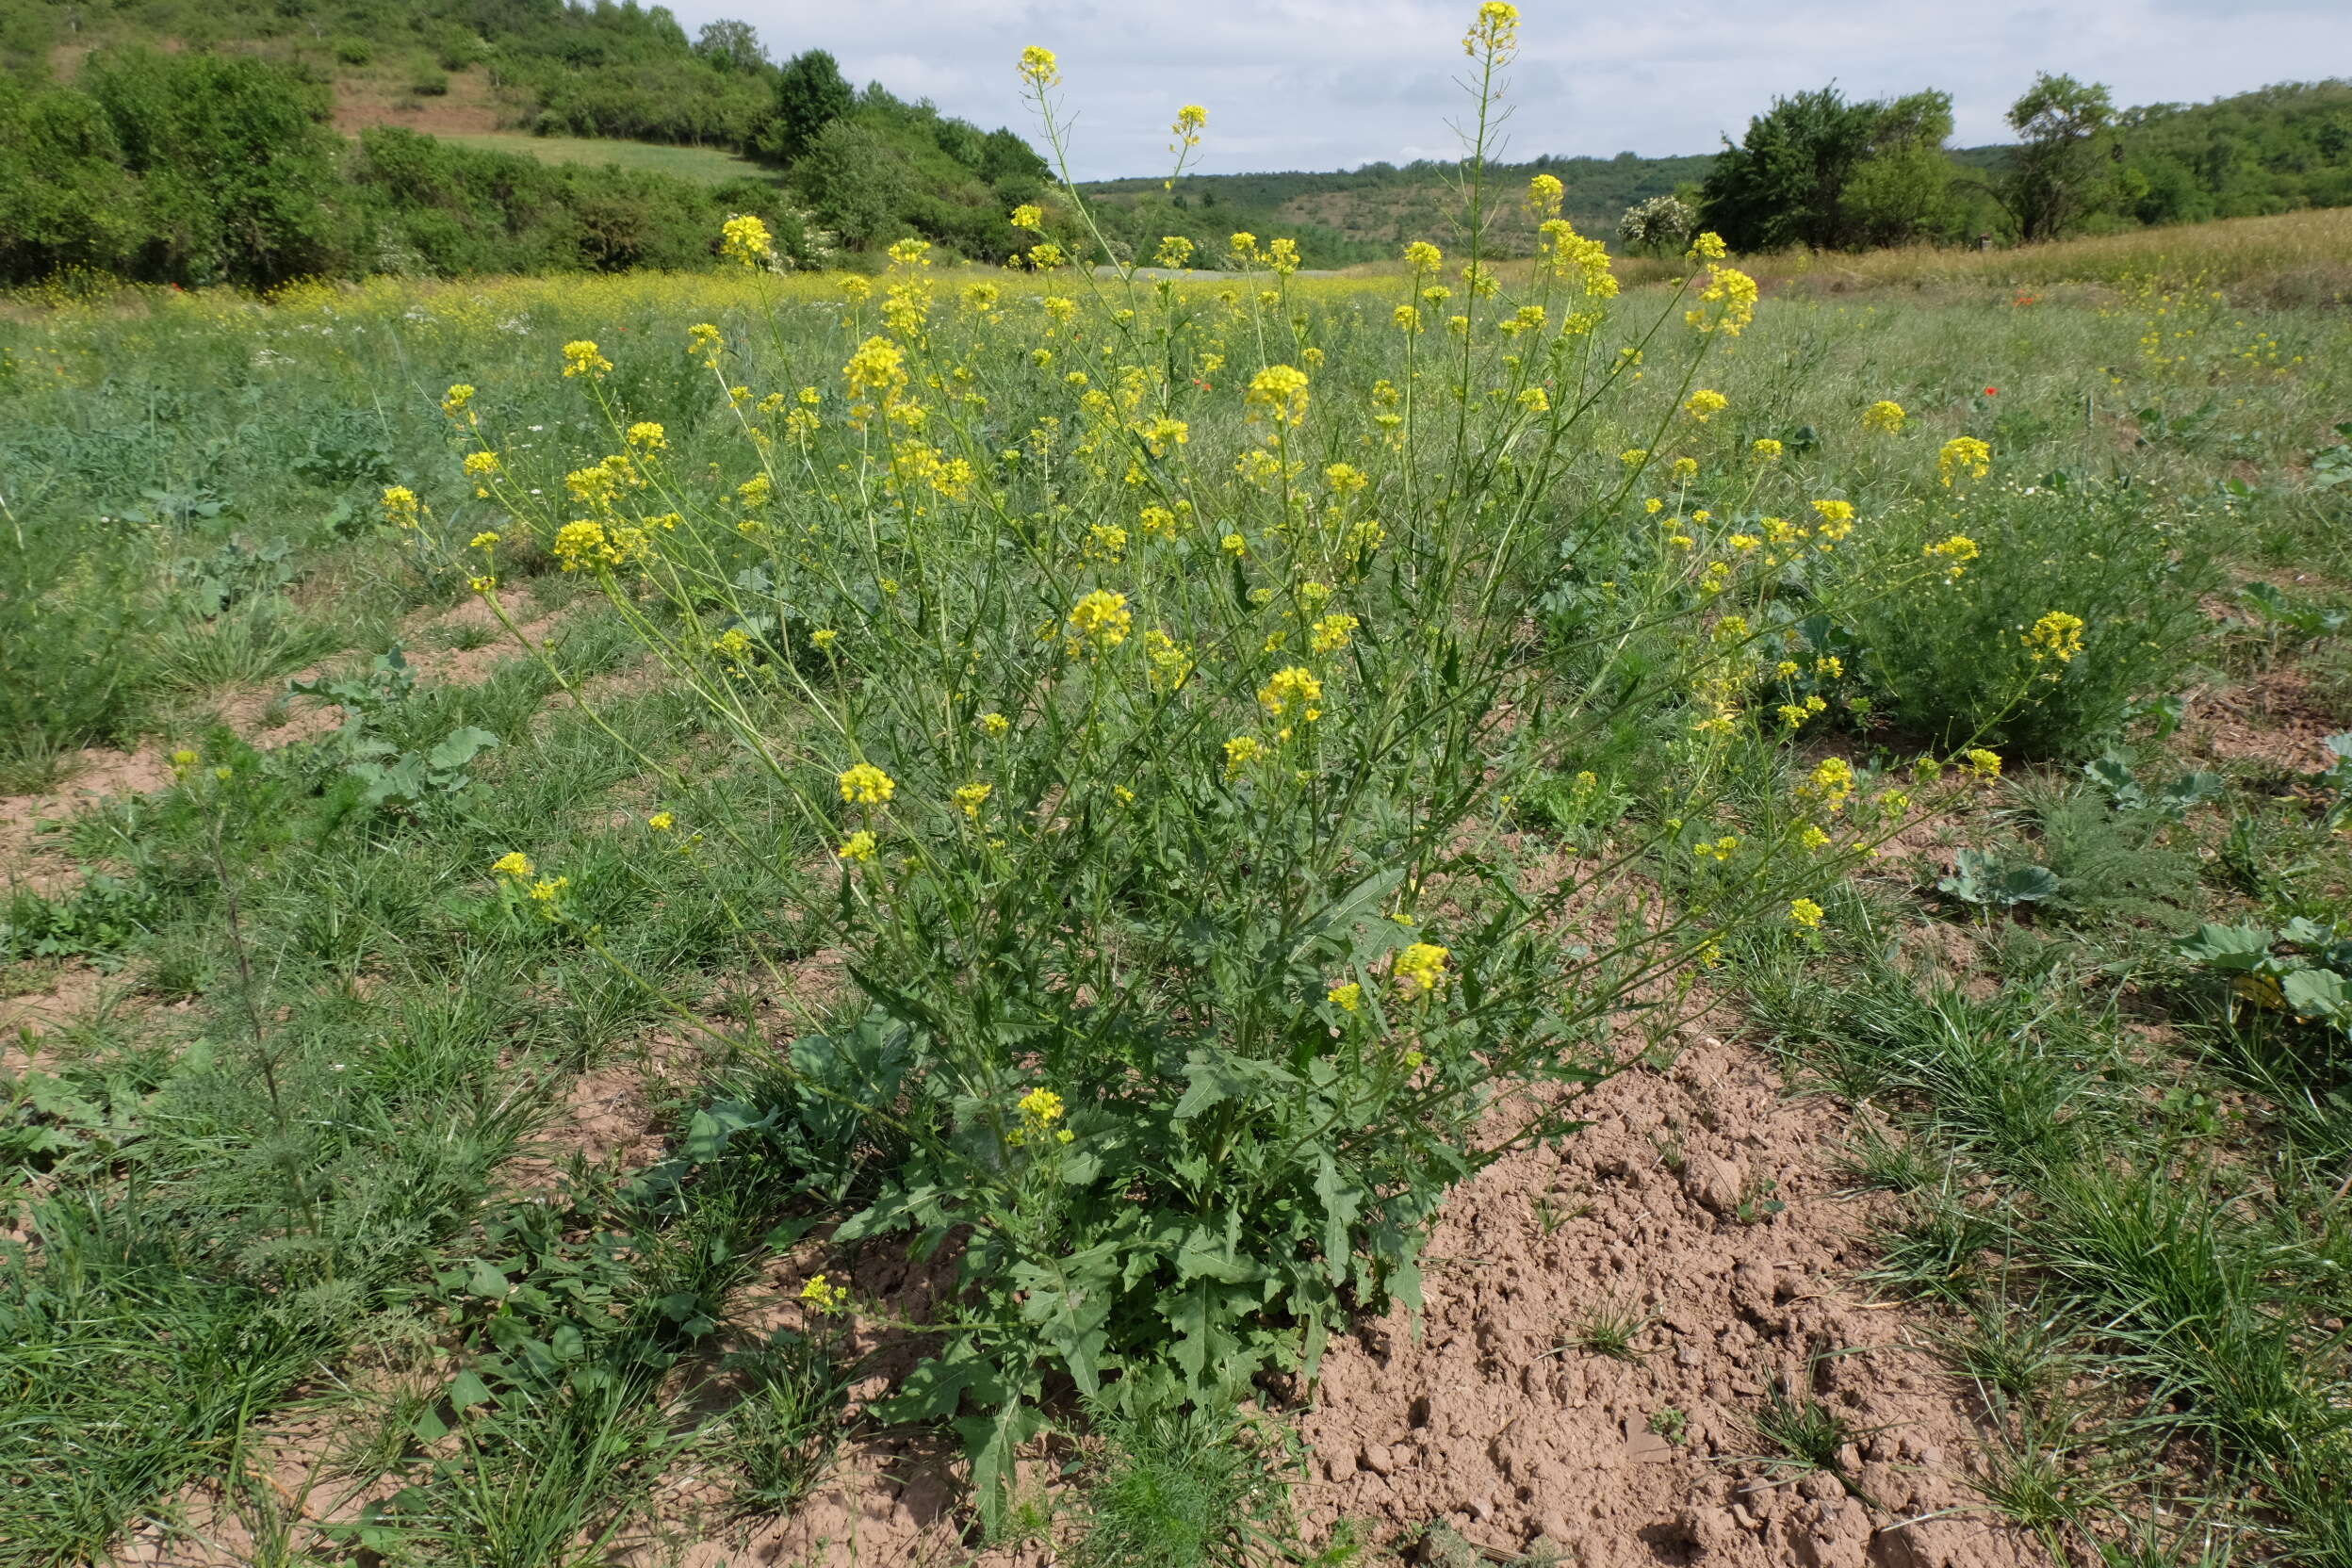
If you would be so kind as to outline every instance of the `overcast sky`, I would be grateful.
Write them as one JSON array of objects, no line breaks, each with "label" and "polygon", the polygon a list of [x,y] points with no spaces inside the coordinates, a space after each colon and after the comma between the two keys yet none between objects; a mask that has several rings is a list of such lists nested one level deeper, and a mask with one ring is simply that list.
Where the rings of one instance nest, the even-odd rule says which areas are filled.
[{"label": "overcast sky", "polygon": [[[2005,139],[2001,115],[2039,68],[2108,82],[2119,105],[2205,99],[2278,81],[2352,74],[2352,0],[1992,0],[1928,5],[1912,0],[1783,0],[1760,5],[1714,0],[1621,0],[1606,5],[1522,0],[1523,47],[1514,74],[1510,156],[1710,152],[1776,95],[1836,80],[1850,95],[1870,97],[1937,86],[1953,94],[1960,145]],[[1368,161],[1454,155],[1462,32],[1476,0],[671,0],[690,32],[716,15],[750,20],[777,58],[815,46],[832,51],[854,84],[872,80],[990,128],[1002,122],[1031,134],[1012,64],[1023,44],[1043,43],[1060,55],[1066,106],[1079,117],[1073,155],[1080,178],[1155,173],[1165,165],[1166,126],[1178,105],[1199,101],[1211,112],[1200,167],[1208,172],[1350,168]]]}]

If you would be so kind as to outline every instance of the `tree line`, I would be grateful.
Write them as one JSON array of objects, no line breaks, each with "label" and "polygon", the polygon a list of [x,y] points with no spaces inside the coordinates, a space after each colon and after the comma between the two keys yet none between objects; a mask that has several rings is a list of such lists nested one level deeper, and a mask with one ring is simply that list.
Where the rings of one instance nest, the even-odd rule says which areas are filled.
[{"label": "tree line", "polygon": [[1743,251],[1791,248],[1844,250],[1996,235],[2029,243],[2087,231],[2352,204],[2352,81],[2278,85],[2197,106],[2164,105],[2118,111],[2106,86],[2045,72],[2013,103],[2005,118],[2016,144],[1952,152],[1952,98],[1934,90],[1881,100],[1849,100],[1834,86],[1777,98],[1735,144],[1728,139],[1694,193],[1695,220]]}]

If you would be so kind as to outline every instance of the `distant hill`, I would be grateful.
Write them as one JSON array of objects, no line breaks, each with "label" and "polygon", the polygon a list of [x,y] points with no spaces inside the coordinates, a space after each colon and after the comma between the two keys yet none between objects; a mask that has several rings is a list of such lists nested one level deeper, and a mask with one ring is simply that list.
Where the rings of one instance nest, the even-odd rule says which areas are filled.
[{"label": "distant hill", "polygon": [[[2109,229],[2352,204],[2352,80],[2278,85],[2196,105],[2160,105],[2126,109],[2117,118],[2119,201],[2090,226]],[[1446,239],[1459,206],[1457,165],[1425,161],[1400,167],[1378,162],[1348,172],[1187,175],[1167,190],[1156,176],[1090,182],[1080,188],[1094,201],[1106,232],[1146,255],[1165,235],[1183,235],[1210,257],[1221,253],[1232,232],[1296,236],[1310,265],[1338,266],[1394,257],[1413,238]],[[1625,209],[1653,196],[1691,190],[1707,177],[1716,155],[1645,157],[1627,153],[1609,158],[1547,156],[1493,171],[1502,201],[1491,237],[1502,251],[1524,250],[1532,231],[1515,198],[1532,174],[1549,172],[1565,186],[1564,213],[1584,233],[1612,240]],[[1989,185],[2006,164],[2012,149],[1996,144],[1946,151],[1964,185]],[[1954,241],[1999,224],[1998,210],[1987,198],[1957,209]]]},{"label": "distant hill", "polygon": [[987,131],[875,84],[853,90],[826,55],[808,51],[780,67],[748,24],[714,21],[691,38],[668,9],[626,0],[139,0],[117,7],[21,0],[0,14],[0,281],[22,281],[74,267],[160,282],[273,284],[291,276],[710,265],[719,221],[735,211],[766,217],[790,260],[816,266],[917,233],[971,260],[1004,261],[1023,239],[1005,220],[1013,206],[1051,200],[1045,163],[1011,130]]},{"label": "distant hill", "polygon": [[[1158,178],[1118,179],[1083,185],[1081,192],[1098,201],[1108,230],[1147,251],[1167,235],[1184,235],[1210,255],[1221,252],[1233,231],[1296,237],[1313,264],[1330,266],[1393,257],[1409,239],[1445,237],[1459,207],[1457,165],[1422,161],[1401,166],[1377,162],[1345,173],[1288,172],[1184,176],[1168,191]],[[1539,172],[1551,172],[1565,188],[1564,212],[1583,232],[1611,234],[1625,207],[1703,180],[1713,155],[1644,158],[1629,153],[1607,159],[1548,156],[1490,170],[1497,241],[1507,249],[1525,249],[1533,228],[1518,203],[1528,178]]]}]

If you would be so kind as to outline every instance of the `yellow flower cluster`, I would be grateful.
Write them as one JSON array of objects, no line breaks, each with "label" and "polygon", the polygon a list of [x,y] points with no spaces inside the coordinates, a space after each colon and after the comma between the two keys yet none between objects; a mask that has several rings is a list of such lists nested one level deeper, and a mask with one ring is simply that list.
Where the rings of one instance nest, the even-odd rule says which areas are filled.
[{"label": "yellow flower cluster", "polygon": [[566,343],[563,349],[564,364],[563,374],[567,378],[586,375],[594,377],[612,370],[612,363],[601,355],[597,343],[593,340],[580,339]]},{"label": "yellow flower cluster", "polygon": [[382,492],[381,504],[387,522],[401,529],[416,529],[428,513],[414,491],[403,484],[387,487]]},{"label": "yellow flower cluster", "polygon": [[651,541],[641,528],[617,524],[611,527],[594,519],[580,519],[566,524],[557,532],[550,550],[564,572],[618,567],[651,552]]},{"label": "yellow flower cluster", "polygon": [[1426,942],[1415,942],[1402,950],[1394,961],[1393,976],[1399,992],[1409,998],[1429,995],[1444,988],[1447,979],[1446,964],[1451,953],[1448,948]]},{"label": "yellow flower cluster", "polygon": [[1351,981],[1331,988],[1327,992],[1327,1001],[1346,1013],[1354,1014],[1360,1010],[1363,998],[1363,989],[1360,983]]},{"label": "yellow flower cluster", "polygon": [[1684,405],[1685,410],[1695,419],[1704,422],[1728,406],[1728,400],[1722,393],[1707,388],[1701,388],[1691,393]]},{"label": "yellow flower cluster", "polygon": [[773,262],[775,255],[772,237],[763,220],[755,215],[743,214],[729,218],[722,226],[721,251],[723,255],[748,268],[758,267]]},{"label": "yellow flower cluster", "polygon": [[1799,926],[1807,929],[1817,929],[1821,925],[1825,913],[1824,907],[1810,898],[1800,897],[1791,902],[1788,912],[1789,919]]},{"label": "yellow flower cluster", "polygon": [[2067,612],[2052,611],[2042,615],[2024,635],[2024,643],[2032,651],[2032,658],[2036,663],[2052,659],[2066,664],[2084,650],[2085,622]]},{"label": "yellow flower cluster", "polygon": [[1862,423],[1865,429],[1890,435],[1898,433],[1903,429],[1907,415],[1901,405],[1891,400],[1882,400],[1871,404],[1862,416]]},{"label": "yellow flower cluster", "polygon": [[1974,437],[1961,436],[1948,441],[1940,449],[1937,466],[1940,482],[1947,489],[1952,485],[1956,477],[1965,472],[1970,479],[1982,479],[1989,472],[1991,450],[1987,443]]},{"label": "yellow flower cluster", "polygon": [[1942,541],[1924,547],[1924,554],[1931,559],[1939,560],[1946,564],[1946,578],[1948,581],[1956,581],[1964,573],[1965,564],[1979,557],[1981,550],[1973,540],[1963,534],[1954,533]]},{"label": "yellow flower cluster", "polygon": [[1066,635],[1073,653],[1086,647],[1106,649],[1117,646],[1126,639],[1132,629],[1133,616],[1124,595],[1104,590],[1093,590],[1080,598],[1070,614]]},{"label": "yellow flower cluster", "polygon": [[1257,694],[1259,701],[1277,721],[1287,721],[1294,717],[1312,723],[1321,717],[1322,683],[1313,673],[1302,666],[1290,666],[1278,671]]},{"label": "yellow flower cluster", "polygon": [[967,818],[976,822],[982,808],[992,792],[992,785],[976,781],[957,788],[952,793],[955,803]]},{"label": "yellow flower cluster", "polygon": [[1244,402],[1254,411],[1262,411],[1281,424],[1296,426],[1304,419],[1309,400],[1309,378],[1304,372],[1289,365],[1274,365],[1258,371],[1250,380]]},{"label": "yellow flower cluster", "polygon": [[1704,304],[1714,304],[1722,307],[1711,314],[1704,308],[1694,308],[1686,313],[1686,323],[1702,332],[1721,332],[1728,336],[1737,336],[1753,321],[1758,296],[1758,286],[1754,278],[1740,270],[1718,265],[1708,266],[1708,280],[1698,295]]},{"label": "yellow flower cluster", "polygon": [[870,763],[860,762],[841,773],[837,779],[841,800],[846,803],[874,806],[887,804],[894,793],[897,783],[879,768]]}]

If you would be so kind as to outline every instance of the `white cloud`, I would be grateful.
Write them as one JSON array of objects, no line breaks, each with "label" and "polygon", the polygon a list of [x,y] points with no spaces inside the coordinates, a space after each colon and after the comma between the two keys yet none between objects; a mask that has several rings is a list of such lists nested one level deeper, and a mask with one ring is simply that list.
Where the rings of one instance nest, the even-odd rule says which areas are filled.
[{"label": "white cloud", "polygon": [[[2352,5],[2334,0],[1986,0],[1970,9],[1910,0],[1786,0],[1777,9],[1673,0],[1614,9],[1523,0],[1523,46],[1507,128],[1511,155],[1708,152],[1778,95],[1835,81],[1863,97],[1938,87],[1952,92],[1962,143],[2001,139],[2003,110],[2038,70],[2066,71],[2110,84],[2119,104],[2200,99],[2342,68],[2352,57]],[[1455,151],[1447,124],[1462,112],[1461,34],[1473,0],[1184,0],[1154,6],[1051,0],[688,0],[674,7],[689,29],[720,14],[752,21],[778,58],[813,46],[832,50],[854,83],[877,78],[904,97],[930,97],[946,112],[1035,135],[1012,66],[1022,45],[1041,42],[1060,54],[1081,177],[1159,172],[1174,108],[1197,101],[1212,111],[1201,167],[1212,172],[1332,168]]]}]

